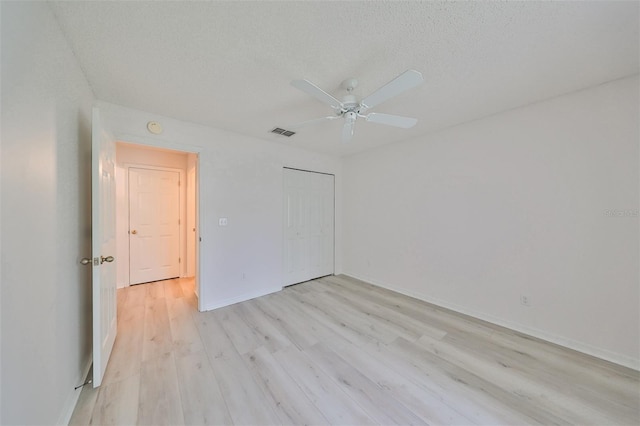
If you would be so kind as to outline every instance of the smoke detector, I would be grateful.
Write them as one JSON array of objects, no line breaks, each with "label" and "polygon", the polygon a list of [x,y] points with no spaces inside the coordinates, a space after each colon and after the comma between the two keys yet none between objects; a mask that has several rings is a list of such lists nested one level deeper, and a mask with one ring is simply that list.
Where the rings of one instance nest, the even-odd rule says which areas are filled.
[{"label": "smoke detector", "polygon": [[160,123],[155,121],[151,121],[147,123],[147,128],[150,133],[155,134],[157,135],[162,133],[163,129]]}]

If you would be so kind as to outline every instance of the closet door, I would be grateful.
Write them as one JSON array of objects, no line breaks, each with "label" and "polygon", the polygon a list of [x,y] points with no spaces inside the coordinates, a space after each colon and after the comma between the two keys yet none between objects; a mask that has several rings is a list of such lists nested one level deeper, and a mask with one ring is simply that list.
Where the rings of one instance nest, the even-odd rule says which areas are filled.
[{"label": "closet door", "polygon": [[326,174],[284,168],[284,285],[291,285],[334,273],[334,176]]}]

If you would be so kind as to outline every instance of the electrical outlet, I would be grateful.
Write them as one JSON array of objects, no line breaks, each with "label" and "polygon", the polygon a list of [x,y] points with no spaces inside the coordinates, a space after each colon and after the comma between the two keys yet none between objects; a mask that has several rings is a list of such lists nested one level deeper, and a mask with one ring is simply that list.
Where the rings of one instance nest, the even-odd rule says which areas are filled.
[{"label": "electrical outlet", "polygon": [[228,219],[226,218],[219,218],[219,226],[227,226],[228,222]]},{"label": "electrical outlet", "polygon": [[531,301],[529,297],[530,296],[525,295],[521,295],[521,299],[520,300],[522,305],[527,306],[531,306]]}]

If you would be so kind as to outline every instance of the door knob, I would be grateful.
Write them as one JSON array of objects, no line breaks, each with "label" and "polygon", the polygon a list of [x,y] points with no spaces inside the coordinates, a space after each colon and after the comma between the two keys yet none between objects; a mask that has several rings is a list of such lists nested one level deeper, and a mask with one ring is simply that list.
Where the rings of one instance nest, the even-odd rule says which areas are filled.
[{"label": "door knob", "polygon": [[82,258],[80,261],[81,264],[84,265],[90,265],[92,263],[92,259],[88,258]]},{"label": "door knob", "polygon": [[106,262],[110,263],[114,261],[114,257],[112,256],[106,256],[108,257],[101,256],[100,264],[101,262],[101,264],[105,262]]},{"label": "door knob", "polygon": [[131,233],[132,234],[137,234],[137,231],[136,230],[132,230]]}]

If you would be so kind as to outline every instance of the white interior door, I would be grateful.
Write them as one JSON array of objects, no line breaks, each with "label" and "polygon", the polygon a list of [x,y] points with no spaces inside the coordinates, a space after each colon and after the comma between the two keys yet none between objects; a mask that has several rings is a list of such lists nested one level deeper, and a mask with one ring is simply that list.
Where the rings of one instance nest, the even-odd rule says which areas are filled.
[{"label": "white interior door", "polygon": [[117,333],[116,278],[116,268],[113,257],[116,248],[115,237],[115,140],[107,131],[100,119],[99,110],[94,107],[92,121],[92,245],[93,267],[92,275],[93,337],[93,386],[98,387],[101,383]]},{"label": "white interior door", "polygon": [[334,176],[326,174],[289,169],[284,168],[284,239],[285,243],[284,252],[284,285],[289,285],[332,274],[334,270]]},{"label": "white interior door", "polygon": [[130,270],[130,284],[136,284],[179,277],[180,264],[180,210],[179,173],[171,171],[136,168],[129,168],[129,210]]}]

